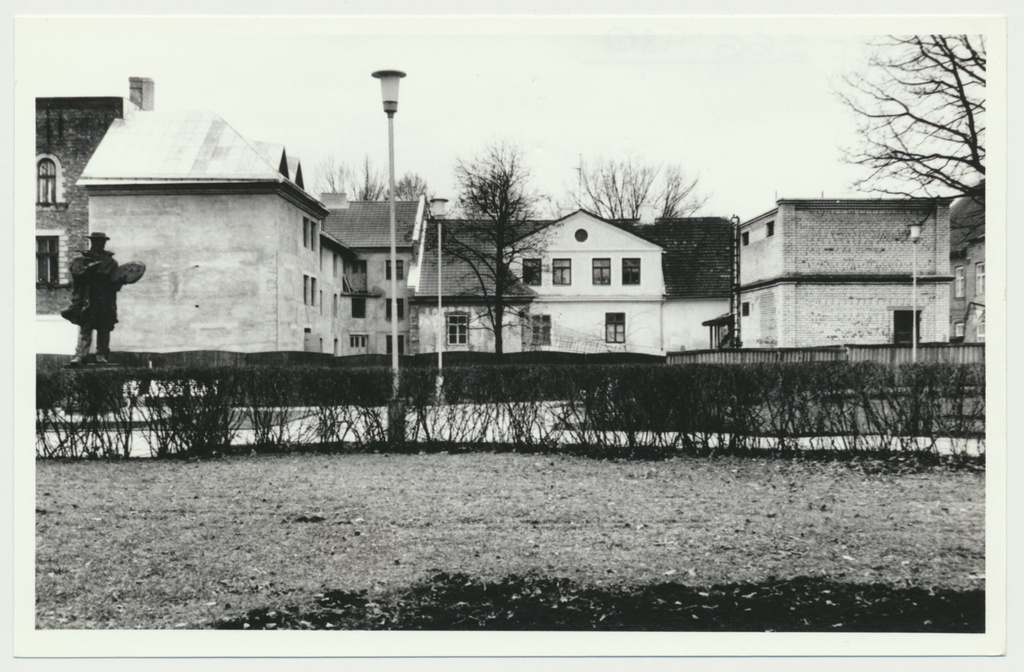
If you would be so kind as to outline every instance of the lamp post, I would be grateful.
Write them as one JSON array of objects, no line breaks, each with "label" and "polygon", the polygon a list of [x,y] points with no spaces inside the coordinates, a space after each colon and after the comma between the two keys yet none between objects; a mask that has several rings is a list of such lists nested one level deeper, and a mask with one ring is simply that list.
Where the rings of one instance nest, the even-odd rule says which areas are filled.
[{"label": "lamp post", "polygon": [[442,271],[442,220],[445,218],[447,199],[435,198],[430,200],[430,212],[437,225],[437,330],[437,364],[438,368],[437,383],[437,395],[440,400],[443,390],[443,371],[444,329],[442,298],[443,294]]},{"label": "lamp post", "polygon": [[394,147],[394,116],[397,111],[399,84],[401,78],[405,77],[405,73],[397,70],[380,70],[372,73],[373,78],[380,79],[383,107],[388,119],[390,234],[391,301],[392,373],[392,397],[389,406],[389,438],[393,444],[404,440],[404,411],[399,400],[399,355],[397,291],[396,230]]},{"label": "lamp post", "polygon": [[922,228],[920,223],[910,224],[909,231],[909,237],[913,244],[912,265],[912,363],[917,363],[917,357],[918,325],[917,300],[917,248],[920,238]]}]

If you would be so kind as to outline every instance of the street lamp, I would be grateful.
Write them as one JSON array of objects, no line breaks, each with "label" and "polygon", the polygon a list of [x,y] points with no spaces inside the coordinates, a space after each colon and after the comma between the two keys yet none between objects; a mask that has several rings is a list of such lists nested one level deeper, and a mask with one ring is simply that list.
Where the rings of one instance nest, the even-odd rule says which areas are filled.
[{"label": "street lamp", "polygon": [[909,226],[909,238],[913,244],[912,267],[912,363],[917,363],[917,358],[918,324],[917,301],[917,247],[920,239],[922,227],[920,223],[914,223]]},{"label": "street lamp", "polygon": [[439,398],[442,391],[443,349],[444,351],[442,300],[443,293],[442,272],[442,221],[445,217],[447,200],[443,198],[435,198],[430,200],[430,212],[437,225],[437,312],[437,359],[438,367],[437,390]]},{"label": "street lamp", "polygon": [[383,107],[388,119],[390,234],[391,301],[392,371],[392,402],[389,406],[389,437],[393,443],[404,440],[404,412],[399,401],[399,355],[397,291],[396,230],[394,147],[394,116],[397,111],[399,84],[400,79],[405,77],[405,73],[397,70],[380,70],[372,73],[373,78],[380,79]]}]

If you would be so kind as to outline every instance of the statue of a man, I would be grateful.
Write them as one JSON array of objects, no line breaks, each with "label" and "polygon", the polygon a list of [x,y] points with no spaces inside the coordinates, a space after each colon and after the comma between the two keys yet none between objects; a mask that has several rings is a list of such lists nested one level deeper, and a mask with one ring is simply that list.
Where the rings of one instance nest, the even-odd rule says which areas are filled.
[{"label": "statue of a man", "polygon": [[117,322],[117,294],[126,280],[111,252],[104,249],[109,238],[103,232],[95,232],[86,237],[90,240],[90,249],[84,251],[68,265],[72,278],[72,304],[61,313],[64,318],[79,326],[79,334],[75,354],[71,361],[72,367],[86,363],[92,344],[92,332],[96,331],[96,363],[108,363],[110,333]]}]

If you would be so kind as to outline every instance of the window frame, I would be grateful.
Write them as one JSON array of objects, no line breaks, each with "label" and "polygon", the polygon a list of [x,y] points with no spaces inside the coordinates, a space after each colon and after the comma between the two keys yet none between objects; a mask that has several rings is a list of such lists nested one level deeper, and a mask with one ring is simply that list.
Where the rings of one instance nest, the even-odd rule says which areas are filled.
[{"label": "window frame", "polygon": [[524,258],[522,274],[523,284],[529,286],[542,286],[542,260],[538,258]]},{"label": "window frame", "polygon": [[975,296],[985,296],[986,286],[985,261],[975,263]]},{"label": "window frame", "polygon": [[[397,304],[398,320],[402,320],[405,319],[405,310],[404,299],[400,297],[396,299]],[[386,297],[385,302],[386,307],[385,310],[385,320],[392,320],[392,301],[391,297]]]},{"label": "window frame", "polygon": [[368,347],[368,334],[350,334],[350,349],[364,349]]},{"label": "window frame", "polygon": [[[598,286],[610,286],[612,283],[612,271],[611,258],[592,258],[592,284]],[[601,266],[598,265],[600,262]]]},{"label": "window frame", "polygon": [[[36,287],[55,287],[60,285],[61,276],[60,259],[60,235],[36,235]],[[41,278],[41,263],[44,259],[47,261],[46,268],[47,279]],[[47,250],[40,250],[40,241],[47,241]],[[53,249],[49,249],[52,242]]]},{"label": "window frame", "polygon": [[626,323],[626,314],[623,312],[607,312],[605,315],[605,343],[626,344],[626,339],[625,327]]},{"label": "window frame", "polygon": [[954,298],[964,298],[966,295],[966,270],[964,266],[956,266],[954,269]]},{"label": "window frame", "polygon": [[[351,319],[366,319],[366,297],[352,297],[351,302],[350,309]],[[359,313],[357,316],[356,306],[361,306]]]},{"label": "window frame", "polygon": [[775,236],[775,221],[773,220],[768,222],[767,222],[765,227],[766,231],[766,238]]},{"label": "window frame", "polygon": [[452,346],[468,345],[468,333],[469,315],[465,312],[459,311],[448,313],[445,317],[446,321],[445,326],[446,339],[447,345]]},{"label": "window frame", "polygon": [[954,338],[964,338],[966,333],[966,324],[962,321],[958,321],[954,323]]},{"label": "window frame", "polygon": [[[622,285],[639,286],[641,283],[642,276],[641,273],[641,258],[631,258],[622,258]],[[631,268],[627,265],[635,261],[635,268]],[[632,279],[635,271],[635,281]]]},{"label": "window frame", "polygon": [[547,346],[551,345],[551,314],[531,314],[530,318],[531,338],[530,342],[532,347]]},{"label": "window frame", "polygon": [[[398,353],[400,356],[405,354],[405,334],[398,334]],[[385,338],[386,350],[386,354],[392,354],[392,337],[389,333]]]},{"label": "window frame", "polygon": [[[395,265],[397,272],[396,280],[400,281],[405,279],[404,274],[404,259],[396,259],[396,263]],[[392,280],[392,275],[390,259],[385,260],[385,280]]]},{"label": "window frame", "polygon": [[[45,156],[37,159],[37,185],[36,204],[42,206],[52,206],[58,204],[58,192],[57,185],[59,173],[57,162],[51,157]],[[42,172],[44,165],[50,166],[52,172],[43,175]],[[43,184],[46,183],[46,201],[40,198],[43,194]]]},{"label": "window frame", "polygon": [[560,258],[552,260],[552,285],[563,286],[572,286],[572,258]]}]

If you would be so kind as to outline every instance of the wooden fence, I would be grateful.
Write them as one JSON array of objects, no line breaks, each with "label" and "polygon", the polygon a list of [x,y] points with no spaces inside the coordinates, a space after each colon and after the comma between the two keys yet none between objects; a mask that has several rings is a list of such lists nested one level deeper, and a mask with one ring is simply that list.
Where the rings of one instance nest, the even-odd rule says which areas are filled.
[{"label": "wooden fence", "polygon": [[[787,363],[833,361],[847,361],[854,362],[865,361],[896,365],[912,363],[912,347],[883,344],[879,345],[854,345],[813,348],[745,348],[729,350],[702,350],[668,353],[667,364],[728,364]],[[917,347],[917,362],[925,363],[985,364],[985,344],[922,344]]]}]

